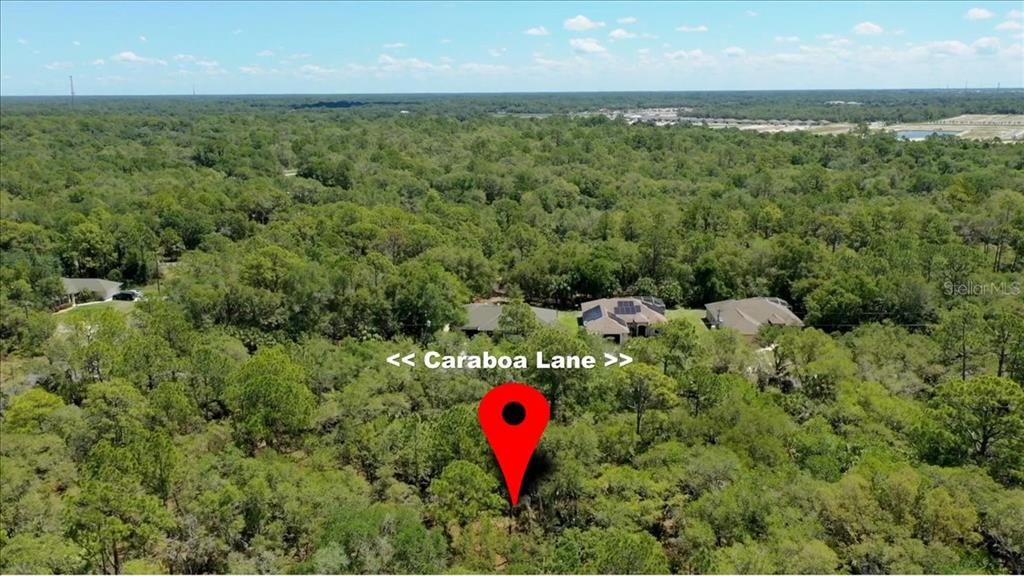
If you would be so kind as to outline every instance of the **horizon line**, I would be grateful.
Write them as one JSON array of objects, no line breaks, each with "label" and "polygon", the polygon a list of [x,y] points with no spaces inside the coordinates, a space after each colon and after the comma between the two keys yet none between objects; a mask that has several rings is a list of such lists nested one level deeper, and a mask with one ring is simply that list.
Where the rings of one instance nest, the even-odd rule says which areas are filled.
[{"label": "horizon line", "polygon": [[[511,94],[522,95],[610,94],[730,93],[743,92],[867,92],[916,91],[945,91],[954,92],[979,91],[1024,90],[1024,84],[1012,86],[961,87],[873,88],[765,88],[719,89],[621,90],[561,90],[539,91],[432,91],[410,92],[258,92],[220,93],[196,93],[192,92],[128,94],[74,94],[74,98],[151,97],[240,97],[273,96],[292,97],[309,96],[432,96],[489,95]],[[71,98],[70,94],[0,94],[0,98]]]}]

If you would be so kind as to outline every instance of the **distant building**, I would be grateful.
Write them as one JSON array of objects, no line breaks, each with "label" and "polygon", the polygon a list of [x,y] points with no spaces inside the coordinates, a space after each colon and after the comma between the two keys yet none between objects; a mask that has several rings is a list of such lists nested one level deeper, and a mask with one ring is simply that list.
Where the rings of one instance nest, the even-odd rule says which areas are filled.
[{"label": "distant building", "polygon": [[724,327],[731,328],[748,337],[754,337],[765,325],[794,326],[802,327],[804,325],[801,319],[793,313],[787,302],[781,299],[772,297],[756,297],[737,300],[726,300],[705,305],[706,313],[704,321],[707,326],[712,329]]},{"label": "distant building", "polygon": [[[474,303],[466,306],[467,322],[459,328],[469,336],[481,333],[492,333],[499,332],[499,323],[504,304],[487,302],[485,303]],[[539,322],[546,325],[554,325],[557,321],[557,311],[554,310],[530,306]]]},{"label": "distant building", "polygon": [[88,292],[94,294],[97,299],[104,300],[108,300],[121,290],[122,283],[102,279],[88,278],[61,278],[64,290],[65,301],[75,304],[75,298],[80,294]]},{"label": "distant building", "polygon": [[623,297],[595,300],[581,304],[582,313],[579,321],[588,333],[599,335],[622,344],[631,336],[648,336],[653,334],[656,325],[667,321],[665,304],[661,299],[649,296],[642,297]]}]

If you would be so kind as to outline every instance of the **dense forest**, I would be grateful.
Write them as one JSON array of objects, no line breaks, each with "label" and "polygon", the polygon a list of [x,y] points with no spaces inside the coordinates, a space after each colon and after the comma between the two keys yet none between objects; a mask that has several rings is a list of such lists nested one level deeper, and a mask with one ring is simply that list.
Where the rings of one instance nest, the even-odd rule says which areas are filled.
[{"label": "dense forest", "polygon": [[[618,95],[101,99],[4,99],[0,127],[0,355],[0,572],[440,573],[444,572],[1021,573],[1024,568],[1024,152],[1021,145],[939,138],[910,143],[864,129],[838,136],[639,125],[599,118],[498,116],[498,112],[685,103],[653,94]],[[755,340],[674,317],[654,337],[629,340],[630,367],[586,370],[435,370],[388,366],[385,356],[412,351],[597,354],[614,346],[575,327],[539,325],[523,303],[571,311],[585,300],[624,294],[658,296],[672,309],[696,309],[728,297],[775,296],[789,301],[808,327],[764,330]],[[1021,99],[1001,93],[728,93],[685,96],[706,116],[911,120],[962,113],[1021,112]],[[534,456],[518,507],[510,508],[497,466],[475,416],[485,391],[511,378],[537,386],[553,404],[552,420]],[[144,300],[60,308],[63,276],[103,278],[145,289]],[[468,338],[458,331],[466,303],[497,293],[510,296],[500,335]],[[869,105],[843,108],[818,106],[835,95]]]}]

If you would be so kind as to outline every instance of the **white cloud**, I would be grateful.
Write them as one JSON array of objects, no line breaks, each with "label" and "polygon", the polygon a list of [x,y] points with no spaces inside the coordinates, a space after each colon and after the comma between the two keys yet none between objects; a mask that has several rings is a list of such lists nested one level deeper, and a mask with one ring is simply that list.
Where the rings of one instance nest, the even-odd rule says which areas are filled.
[{"label": "white cloud", "polygon": [[992,18],[995,14],[987,9],[974,7],[968,10],[965,15],[965,18],[969,20],[983,20]]},{"label": "white cloud", "polygon": [[800,37],[796,36],[775,36],[773,40],[777,43],[795,43],[800,42]]},{"label": "white cloud", "polygon": [[301,66],[298,70],[298,72],[303,75],[314,76],[328,76],[337,73],[337,69],[328,68],[313,64],[308,64]]},{"label": "white cloud", "polygon": [[715,63],[714,58],[706,54],[700,49],[694,49],[692,50],[679,50],[665,53],[664,57],[671,62],[699,66],[707,66]]},{"label": "white cloud", "polygon": [[884,29],[880,26],[871,22],[864,21],[858,24],[853,27],[853,32],[859,35],[878,35],[883,33]]},{"label": "white cloud", "polygon": [[606,26],[604,21],[594,21],[583,15],[578,15],[564,21],[564,28],[568,30],[577,32],[589,30]]},{"label": "white cloud", "polygon": [[735,58],[742,57],[746,55],[746,51],[742,48],[736,46],[732,46],[723,50],[723,53],[728,57]]},{"label": "white cloud", "polygon": [[689,33],[701,33],[708,32],[709,28],[705,25],[683,25],[676,28],[677,31]]},{"label": "white cloud", "polygon": [[997,53],[1000,47],[1000,42],[999,38],[993,37],[982,37],[977,40],[971,45],[975,52],[986,55]]},{"label": "white cloud", "polygon": [[595,38],[575,38],[570,40],[570,46],[578,52],[594,54],[607,52],[606,50]]},{"label": "white cloud", "polygon": [[196,62],[196,57],[192,55],[186,54],[178,54],[173,57],[173,61],[180,62]]},{"label": "white cloud", "polygon": [[102,59],[96,59],[91,62],[92,66],[101,66],[105,64],[105,60],[101,58]]},{"label": "white cloud", "polygon": [[492,57],[497,58],[502,56],[506,52],[506,48],[492,48],[488,50],[488,54]]},{"label": "white cloud", "polygon": [[837,36],[833,34],[829,34],[828,33],[824,34],[821,34],[817,36],[818,39],[825,40],[831,40],[837,38]]},{"label": "white cloud", "polygon": [[469,62],[462,65],[458,68],[462,71],[477,74],[498,74],[508,72],[509,68],[505,65],[501,65],[482,63]]},{"label": "white cloud", "polygon": [[1016,9],[1012,9],[1006,14],[1006,18],[1011,19],[1020,19],[1024,18],[1024,11]]},{"label": "white cloud", "polygon": [[219,62],[212,60],[198,60],[194,63],[198,66],[206,68],[212,68],[219,67]]},{"label": "white cloud", "polygon": [[270,57],[274,56],[274,52],[270,50],[263,50],[257,53],[256,52],[256,56],[261,57]]},{"label": "white cloud", "polygon": [[23,38],[18,38],[17,41],[17,43],[21,45],[25,45],[29,44],[29,41],[27,39]]},{"label": "white cloud", "polygon": [[550,31],[546,27],[542,26],[536,26],[528,29],[523,32],[524,34],[532,36],[546,36],[550,35]]},{"label": "white cloud", "polygon": [[405,48],[407,45],[404,43],[400,42],[397,42],[393,43],[388,43],[383,45],[383,48],[388,49],[398,49]]},{"label": "white cloud", "polygon": [[608,37],[612,40],[622,40],[626,39],[635,38],[637,35],[622,28],[617,28],[609,33]]},{"label": "white cloud", "polygon": [[959,57],[971,55],[974,51],[969,45],[957,40],[948,40],[944,41],[935,41],[912,47],[909,51],[910,56],[919,58],[935,56],[940,57],[958,56]]},{"label": "white cloud", "polygon": [[167,65],[166,61],[160,59],[143,57],[131,51],[123,51],[111,57],[111,61],[136,64],[146,64]]},{"label": "white cloud", "polygon": [[767,60],[772,63],[783,64],[805,64],[811,59],[807,54],[791,53],[777,53],[769,56]]},{"label": "white cloud", "polygon": [[448,63],[436,64],[416,58],[396,58],[382,53],[378,58],[379,70],[386,72],[398,72],[437,71],[450,70],[451,66]]},{"label": "white cloud", "polygon": [[626,17],[618,18],[617,23],[626,25],[638,23],[638,18],[631,16]]},{"label": "white cloud", "polygon": [[72,68],[73,66],[71,62],[61,61],[55,61],[43,66],[49,70],[62,70]]},{"label": "white cloud", "polygon": [[453,41],[449,38],[442,38],[440,41],[441,44],[449,44]]},{"label": "white cloud", "polygon": [[747,10],[746,12],[745,10],[745,15],[749,17],[756,17],[760,14],[758,12],[751,10]]},{"label": "white cloud", "polygon": [[261,75],[266,73],[266,70],[260,67],[254,66],[244,66],[239,68],[239,71],[244,74],[251,75]]},{"label": "white cloud", "polygon": [[996,30],[1003,31],[1010,31],[1021,30],[1023,26],[1019,22],[1012,20],[1006,20],[995,27]]},{"label": "white cloud", "polygon": [[142,42],[147,42],[147,37],[143,35],[141,35],[137,38]]}]

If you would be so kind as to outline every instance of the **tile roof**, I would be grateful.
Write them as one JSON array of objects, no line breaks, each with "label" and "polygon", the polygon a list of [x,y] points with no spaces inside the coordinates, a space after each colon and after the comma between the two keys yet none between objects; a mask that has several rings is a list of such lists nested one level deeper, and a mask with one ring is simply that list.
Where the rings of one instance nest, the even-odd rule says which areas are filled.
[{"label": "tile roof", "polygon": [[709,314],[708,318],[712,324],[732,328],[743,334],[750,335],[757,334],[763,325],[771,325],[803,326],[802,320],[791,311],[786,302],[778,298],[766,297],[755,297],[737,300],[727,300],[706,304],[705,307]]},{"label": "tile roof", "polygon": [[629,334],[629,324],[652,325],[666,322],[664,303],[659,299],[652,297],[616,297],[585,302],[581,305],[582,315],[582,322],[587,331],[594,334],[611,335],[618,335]]},{"label": "tile roof", "polygon": [[[483,332],[494,332],[498,330],[502,308],[502,304],[488,303],[475,303],[466,305],[467,321],[460,329]],[[553,310],[531,306],[531,308],[540,323],[551,325],[557,322],[557,311]]]}]

